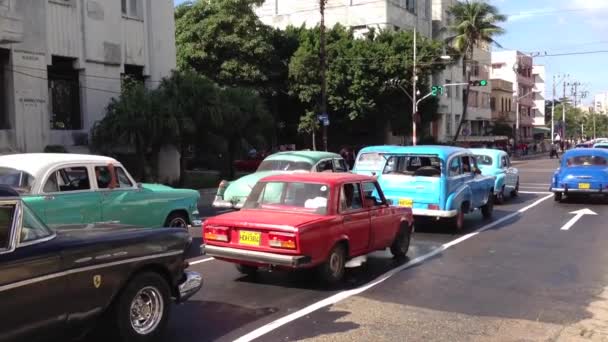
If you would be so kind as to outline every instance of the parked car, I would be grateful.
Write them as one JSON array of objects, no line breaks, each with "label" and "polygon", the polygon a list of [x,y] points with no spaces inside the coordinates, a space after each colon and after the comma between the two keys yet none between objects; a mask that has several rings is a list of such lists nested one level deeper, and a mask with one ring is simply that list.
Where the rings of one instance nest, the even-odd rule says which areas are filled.
[{"label": "parked car", "polygon": [[589,148],[593,147],[593,143],[589,142],[585,142],[577,144],[576,143],[575,148]]},{"label": "parked car", "polygon": [[380,146],[369,146],[360,150],[356,158],[352,172],[358,174],[374,176],[381,173],[384,168],[386,161],[385,154],[397,149],[398,150],[402,146],[390,145],[382,145]]},{"label": "parked car", "polygon": [[158,184],[137,184],[122,164],[113,158],[92,155],[43,153],[45,154],[17,154],[0,156],[0,183],[17,189],[22,195],[24,200],[48,225],[79,224],[84,223],[111,222],[150,227],[174,227],[201,226],[197,205],[200,194],[196,190],[178,189]]},{"label": "parked car", "polygon": [[209,218],[203,225],[203,235],[205,243],[202,247],[203,253],[236,264],[239,271],[245,274],[254,274],[258,268],[267,266],[291,269],[317,267],[322,279],[331,285],[343,279],[345,263],[352,258],[389,247],[394,256],[403,257],[407,253],[413,229],[412,209],[391,207],[386,200],[380,187],[373,178],[349,173],[334,174],[302,173],[303,174],[276,175],[264,178],[256,184],[241,210]]},{"label": "parked car", "polygon": [[269,175],[296,172],[348,172],[347,164],[339,154],[326,152],[314,151],[289,151],[276,153],[269,156],[262,162],[255,173],[244,176],[236,180],[231,182],[224,180],[220,182],[216,196],[213,203],[213,207],[219,208],[240,209],[257,181]]},{"label": "parked car", "polygon": [[495,193],[495,202],[499,204],[503,203],[507,194],[511,197],[517,197],[519,190],[519,173],[517,168],[512,167],[510,159],[508,155],[505,151],[493,149],[471,149],[471,150],[475,157],[478,166],[484,175],[490,175],[495,176],[494,195]]},{"label": "parked car", "polygon": [[598,142],[600,143],[595,143],[593,146],[593,148],[597,148],[608,149],[608,142]]},{"label": "parked car", "polygon": [[598,194],[608,196],[608,150],[597,148],[567,150],[561,158],[560,166],[554,173],[550,189],[554,194],[555,201],[561,201],[566,196],[583,194],[584,195]]},{"label": "parked car", "polygon": [[444,146],[403,146],[392,150],[384,155],[387,161],[382,172],[378,177],[378,181],[387,198],[398,206],[412,208],[414,217],[418,219],[430,218],[435,219],[447,219],[458,231],[464,227],[464,215],[477,209],[481,210],[484,218],[490,218],[493,213],[495,177],[488,175],[482,175],[472,151],[463,148]]},{"label": "parked car", "polygon": [[0,202],[0,302],[2,306],[0,313],[0,341],[64,341],[79,337],[95,328],[110,335],[106,341],[155,341],[162,335],[170,316],[171,301],[183,302],[198,291],[203,284],[200,274],[186,270],[185,251],[192,242],[188,232],[180,228],[152,229],[127,227],[114,224],[99,224],[86,227],[62,227],[52,230],[43,223],[25,201],[17,197],[1,197]]}]

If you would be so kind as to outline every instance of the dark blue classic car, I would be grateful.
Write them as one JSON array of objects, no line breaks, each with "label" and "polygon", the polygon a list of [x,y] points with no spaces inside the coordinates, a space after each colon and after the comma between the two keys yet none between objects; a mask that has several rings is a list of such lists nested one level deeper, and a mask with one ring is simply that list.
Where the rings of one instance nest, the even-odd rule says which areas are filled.
[{"label": "dark blue classic car", "polygon": [[578,148],[567,151],[562,157],[560,166],[554,173],[550,189],[554,194],[555,201],[561,201],[566,196],[577,194],[587,194],[585,195],[598,194],[608,196],[608,150],[603,149],[583,148]]},{"label": "dark blue classic car", "polygon": [[71,226],[50,230],[10,188],[0,188],[0,304],[0,341],[66,341],[85,336],[91,329],[104,335],[104,341],[154,341],[160,338],[168,321],[172,301],[180,302],[186,300],[201,288],[202,280],[198,273],[186,271],[185,251],[192,242],[188,232],[181,228],[152,229],[136,228],[114,225],[88,225],[84,227]]}]

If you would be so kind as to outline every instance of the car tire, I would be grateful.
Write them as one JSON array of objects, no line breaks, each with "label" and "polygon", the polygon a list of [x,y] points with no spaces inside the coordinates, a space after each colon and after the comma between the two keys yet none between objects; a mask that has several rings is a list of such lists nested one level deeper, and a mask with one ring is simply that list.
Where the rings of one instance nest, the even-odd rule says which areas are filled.
[{"label": "car tire", "polygon": [[327,259],[318,269],[320,278],[326,285],[331,286],[338,284],[343,278],[345,273],[346,255],[346,247],[342,244],[337,244],[331,251]]},{"label": "car tire", "polygon": [[487,203],[481,207],[481,209],[482,215],[484,219],[490,219],[492,218],[494,203],[494,197],[492,192],[488,197]]},{"label": "car tire", "polygon": [[254,266],[239,264],[234,265],[236,266],[237,271],[244,275],[250,276],[254,276],[257,274],[258,268],[259,267]]},{"label": "car tire", "polygon": [[451,219],[450,220],[450,224],[453,230],[457,233],[463,230],[464,228],[464,219],[466,208],[464,202],[461,206],[460,210],[458,211],[456,216]]},{"label": "car tire", "polygon": [[188,223],[189,219],[188,219],[187,215],[184,214],[179,212],[172,212],[167,218],[165,222],[165,227],[174,228],[182,228],[187,229],[188,227]]},{"label": "car tire", "polygon": [[[170,290],[169,286],[163,277],[157,273],[148,272],[141,273],[132,278],[117,298],[114,304],[112,315],[109,316],[112,334],[114,335],[111,341],[137,342],[153,342],[162,340],[169,319],[170,309],[172,304]],[[138,313],[139,317],[135,317]]]},{"label": "car tire", "polygon": [[495,203],[498,204],[503,204],[505,200],[505,186],[503,185],[500,192],[495,196]]},{"label": "car tire", "polygon": [[512,190],[510,194],[512,198],[518,197],[519,193],[519,178],[516,184],[516,187]]},{"label": "car tire", "polygon": [[554,201],[559,202],[561,202],[563,199],[563,194],[560,192],[555,192],[554,195]]},{"label": "car tire", "polygon": [[412,230],[410,226],[406,223],[402,224],[398,233],[390,248],[391,253],[394,257],[399,258],[403,258],[406,256],[409,249],[411,238],[411,234]]}]

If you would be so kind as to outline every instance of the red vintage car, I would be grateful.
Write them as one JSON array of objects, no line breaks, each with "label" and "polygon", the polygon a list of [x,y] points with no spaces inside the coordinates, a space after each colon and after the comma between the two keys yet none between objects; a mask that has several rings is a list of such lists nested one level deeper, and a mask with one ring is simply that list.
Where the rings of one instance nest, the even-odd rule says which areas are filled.
[{"label": "red vintage car", "polygon": [[412,209],[389,206],[376,180],[367,176],[343,173],[297,173],[270,176],[260,180],[253,188],[241,211],[224,214],[209,219],[202,225],[204,243],[201,247],[203,253],[236,264],[239,271],[245,274],[253,274],[261,267],[292,269],[317,267],[322,279],[331,285],[342,279],[346,262],[352,258],[389,247],[395,257],[404,257],[408,251],[413,227]]}]

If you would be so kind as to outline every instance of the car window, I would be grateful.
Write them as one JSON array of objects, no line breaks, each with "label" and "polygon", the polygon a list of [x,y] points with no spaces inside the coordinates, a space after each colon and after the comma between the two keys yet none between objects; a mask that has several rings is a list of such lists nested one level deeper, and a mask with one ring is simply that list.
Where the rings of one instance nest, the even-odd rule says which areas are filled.
[{"label": "car window", "polygon": [[115,170],[117,175],[119,187],[122,188],[128,188],[133,187],[133,184],[130,179],[127,175],[126,171],[121,167],[116,167]]},{"label": "car window", "polygon": [[381,170],[386,161],[384,157],[379,153],[363,153],[359,155],[359,156],[355,164],[355,169],[362,170]]},{"label": "car window", "polygon": [[333,172],[333,160],[323,160],[325,161],[321,161],[317,166],[317,172]]},{"label": "car window", "polygon": [[34,177],[28,173],[24,171],[6,167],[0,167],[0,184],[8,186],[15,189],[20,192],[29,193],[34,182]]},{"label": "car window", "polygon": [[327,205],[329,193],[329,188],[326,184],[295,182],[282,182],[258,182],[254,187],[251,193],[248,197],[243,208],[248,209],[258,209],[280,211],[299,211],[311,213],[323,214],[327,214]]},{"label": "car window", "polygon": [[608,160],[605,158],[600,156],[584,155],[573,157],[567,159],[566,163],[568,167],[575,166],[604,166],[608,165]]},{"label": "car window", "polygon": [[457,176],[461,174],[461,167],[460,158],[456,157],[458,158],[453,158],[451,162],[450,161],[449,172],[449,176]]},{"label": "car window", "polygon": [[472,164],[469,156],[463,156],[462,159],[462,170],[463,174],[471,173],[472,171]]},{"label": "car window", "polygon": [[493,160],[490,156],[484,155],[477,155],[475,156],[479,165],[489,166],[493,165]]},{"label": "car window", "polygon": [[340,197],[340,207],[341,211],[357,210],[363,208],[363,204],[361,196],[360,187],[359,183],[349,183],[342,186]]},{"label": "car window", "polygon": [[44,193],[59,192],[66,192],[84,190],[89,190],[91,187],[87,168],[83,166],[77,167],[70,167],[57,170],[51,174],[47,180],[43,189]]},{"label": "car window", "polygon": [[366,201],[373,201],[373,205],[375,206],[379,206],[384,204],[384,203],[380,194],[381,193],[378,184],[374,182],[365,182],[364,184],[363,182],[363,187],[364,197]]},{"label": "car window", "polygon": [[347,172],[348,170],[346,163],[344,159],[334,159],[334,168],[335,172]]},{"label": "car window", "polygon": [[257,170],[258,172],[263,171],[290,171],[299,170],[310,171],[312,167],[312,164],[307,162],[292,161],[284,160],[264,160],[259,166]]},{"label": "car window", "polygon": [[96,167],[95,168],[95,175],[97,182],[98,188],[101,189],[106,189],[110,187],[110,184],[112,180],[112,176],[110,170],[107,166],[98,166]]},{"label": "car window", "polygon": [[10,242],[10,237],[13,219],[14,212],[15,212],[15,205],[1,205],[0,208],[0,250],[5,250],[9,248]]},{"label": "car window", "polygon": [[20,239],[20,243],[23,243],[33,241],[47,237],[53,234],[51,230],[35,215],[29,207],[25,206],[24,207],[22,226]]},{"label": "car window", "polygon": [[425,156],[409,155],[405,156],[391,156],[387,161],[382,174],[396,174],[413,176],[434,177],[440,177],[441,173],[441,162],[439,158],[435,156]]}]

